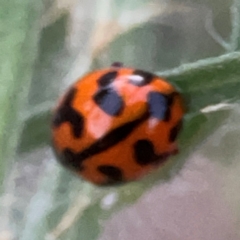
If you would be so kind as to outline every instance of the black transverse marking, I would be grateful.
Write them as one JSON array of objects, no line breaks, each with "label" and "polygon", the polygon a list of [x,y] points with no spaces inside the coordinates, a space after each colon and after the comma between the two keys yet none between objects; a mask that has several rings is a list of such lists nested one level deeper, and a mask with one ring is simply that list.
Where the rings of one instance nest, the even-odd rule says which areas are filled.
[{"label": "black transverse marking", "polygon": [[169,95],[165,95],[158,92],[150,92],[148,95],[148,101],[149,109],[151,116],[164,121],[169,121],[171,117],[171,106],[173,102],[174,97],[176,93],[173,93]]},{"label": "black transverse marking", "polygon": [[139,165],[158,164],[165,161],[170,154],[169,153],[158,155],[155,153],[154,146],[151,141],[150,141],[146,139],[141,139],[143,140],[138,140],[134,145],[134,153],[136,161]]},{"label": "black transverse marking", "polygon": [[116,71],[112,71],[110,72],[109,72],[102,76],[98,81],[98,83],[100,87],[104,87],[112,83],[117,76],[118,72]]},{"label": "black transverse marking", "polygon": [[122,99],[114,89],[110,88],[102,88],[104,89],[100,89],[93,97],[93,98],[95,102],[103,111],[112,116],[116,116],[120,114],[123,108],[124,104]]},{"label": "black transverse marking", "polygon": [[108,149],[120,142],[124,140],[132,131],[144,121],[148,119],[148,115],[146,112],[143,116],[138,119],[128,123],[113,130],[101,139],[100,139],[90,146],[84,150],[80,152],[76,153],[67,148],[63,153],[63,158],[62,163],[71,168],[75,168],[78,170],[82,165],[83,161],[90,157]]},{"label": "black transverse marking", "polygon": [[107,178],[107,183],[105,184],[110,184],[119,183],[123,181],[123,174],[121,169],[117,167],[109,165],[102,165],[97,167],[98,171],[105,175],[108,179]]},{"label": "black transverse marking", "polygon": [[148,84],[152,81],[155,76],[151,73],[141,70],[136,70],[131,74],[134,75],[139,76],[143,78],[143,80],[141,81],[134,81],[134,77],[132,81],[130,77],[130,83],[132,83],[134,85],[139,86],[143,86]]},{"label": "black transverse marking", "polygon": [[182,126],[182,120],[180,120],[170,131],[169,138],[169,142],[174,142],[176,139],[178,135],[180,130],[181,130]]},{"label": "black transverse marking", "polygon": [[77,90],[73,88],[72,88],[67,94],[64,101],[56,112],[53,118],[53,124],[55,127],[59,127],[62,123],[67,122],[68,122],[71,124],[74,136],[78,139],[81,135],[84,123],[84,119],[82,115],[74,109],[72,108],[71,104],[73,100]]}]

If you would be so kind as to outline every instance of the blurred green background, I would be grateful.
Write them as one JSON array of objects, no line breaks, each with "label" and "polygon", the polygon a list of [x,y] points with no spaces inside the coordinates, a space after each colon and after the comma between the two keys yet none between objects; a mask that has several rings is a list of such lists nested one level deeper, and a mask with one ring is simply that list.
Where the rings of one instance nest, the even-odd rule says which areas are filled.
[{"label": "blurred green background", "polygon": [[[240,240],[240,193],[239,128],[240,110],[239,99],[240,91],[240,0],[114,0],[60,0],[12,1],[2,1],[0,11],[0,168],[0,240],[53,240],[57,239],[66,240],[110,240],[114,239],[125,240],[161,239],[178,240],[198,239],[213,240]],[[166,77],[181,91],[185,98],[188,111],[180,139],[180,154],[172,159],[161,169],[151,174],[142,180],[116,188],[98,188],[82,181],[61,167],[56,161],[50,147],[50,127],[51,111],[59,95],[80,76],[89,70],[108,66],[115,61],[119,61],[128,66],[144,69]]]}]

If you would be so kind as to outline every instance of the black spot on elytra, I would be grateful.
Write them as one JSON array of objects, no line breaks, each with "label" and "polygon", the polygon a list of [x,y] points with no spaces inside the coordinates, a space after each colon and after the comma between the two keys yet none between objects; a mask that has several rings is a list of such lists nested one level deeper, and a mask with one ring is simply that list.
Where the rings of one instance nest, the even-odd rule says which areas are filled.
[{"label": "black spot on elytra", "polygon": [[110,65],[113,67],[117,67],[119,68],[123,67],[123,63],[121,62],[114,62]]},{"label": "black spot on elytra", "polygon": [[157,155],[155,152],[153,143],[150,141],[146,139],[141,139],[143,140],[139,140],[135,143],[133,147],[134,149],[134,153],[136,161],[139,165],[158,164],[165,161],[169,155],[168,153],[166,154]]},{"label": "black spot on elytra", "polygon": [[99,86],[101,87],[105,87],[112,83],[117,76],[118,72],[116,71],[112,71],[110,72],[109,72],[103,75],[98,81]]},{"label": "black spot on elytra", "polygon": [[180,130],[181,130],[182,126],[182,120],[180,120],[170,131],[169,138],[169,142],[174,142],[176,139],[178,135]]},{"label": "black spot on elytra", "polygon": [[129,82],[134,85],[139,86],[144,86],[152,82],[152,81],[155,76],[151,73],[141,70],[135,70],[132,75],[136,75],[141,77],[144,79],[141,81],[134,81],[134,78],[132,81],[130,77],[130,79]]},{"label": "black spot on elytra", "polygon": [[74,109],[73,109],[71,105],[74,98],[77,90],[75,88],[71,88],[65,97],[65,99],[59,108],[56,112],[53,118],[53,120],[52,122],[54,127],[59,127],[61,124],[65,122],[69,122],[70,123],[72,127],[73,135],[77,138],[79,138],[81,135],[84,123],[84,119],[82,115]]},{"label": "black spot on elytra", "polygon": [[171,117],[171,106],[173,102],[174,97],[176,93],[174,93],[167,95],[161,94],[161,93],[153,91],[148,94],[148,102],[150,114],[151,116],[164,121],[169,121]]},{"label": "black spot on elytra", "polygon": [[120,114],[123,108],[124,104],[122,99],[118,94],[113,88],[102,88],[104,89],[100,89],[93,97],[93,99],[98,106],[106,113],[112,116],[116,116]]},{"label": "black spot on elytra", "polygon": [[155,154],[154,149],[154,147],[151,141],[147,140],[138,140],[134,145],[134,150],[136,162],[141,165],[146,165],[156,161],[157,157]]},{"label": "black spot on elytra", "polygon": [[129,122],[124,125],[117,128],[113,130],[107,134],[101,139],[100,139],[82,151],[77,153],[73,153],[70,149],[66,149],[63,151],[62,158],[59,160],[66,166],[67,166],[72,169],[78,170],[81,168],[83,161],[90,157],[100,153],[112,147],[123,140],[128,137],[129,134],[140,124],[148,118],[148,114],[146,113],[141,117],[131,122]]},{"label": "black spot on elytra", "polygon": [[74,153],[74,152],[67,148],[63,151],[62,156],[60,159],[61,163],[65,166],[73,170],[75,170],[79,171],[83,170],[83,166],[81,165],[81,161],[79,161],[79,155],[78,153]]},{"label": "black spot on elytra", "polygon": [[98,171],[103,174],[107,177],[107,181],[106,184],[108,184],[121,183],[123,180],[123,174],[121,169],[117,167],[109,165],[102,165],[97,167]]}]

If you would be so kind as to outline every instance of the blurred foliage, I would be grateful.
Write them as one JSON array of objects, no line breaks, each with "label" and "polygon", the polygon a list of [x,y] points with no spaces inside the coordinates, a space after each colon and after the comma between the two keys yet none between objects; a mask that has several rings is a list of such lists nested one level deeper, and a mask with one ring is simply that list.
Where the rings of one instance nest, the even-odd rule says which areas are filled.
[{"label": "blurred foliage", "polygon": [[1,43],[0,41],[1,60],[0,101],[1,114],[0,119],[0,187],[0,193],[2,192],[3,182],[3,178],[7,177],[7,173],[14,157],[20,133],[22,128],[22,124],[19,110],[22,109],[26,101],[29,89],[34,63],[37,53],[37,48],[40,29],[39,22],[42,12],[42,5],[40,1],[32,4],[27,0],[21,3],[17,1],[5,1],[1,4],[0,15]]},{"label": "blurred foliage", "polygon": [[[157,1],[137,0],[133,1],[105,0],[60,1],[33,1],[24,0],[20,3],[13,1],[5,2],[0,9],[1,38],[0,43],[1,75],[0,104],[2,111],[0,117],[0,154],[1,208],[0,238],[7,235],[11,239],[31,240],[64,239],[98,239],[103,227],[102,223],[118,210],[128,204],[133,204],[146,190],[164,181],[168,181],[181,170],[188,156],[205,141],[210,138],[213,132],[228,121],[232,113],[238,116],[240,88],[240,44],[240,1],[236,0]],[[50,128],[51,110],[58,95],[77,78],[83,73],[91,69],[107,66],[115,61],[120,61],[127,65],[152,71],[170,80],[183,94],[186,99],[188,112],[185,119],[184,129],[180,137],[181,153],[172,159],[162,168],[140,181],[116,188],[97,188],[74,177],[57,165],[47,146],[50,144]],[[115,199],[115,205],[104,207],[104,199],[111,196]]]}]

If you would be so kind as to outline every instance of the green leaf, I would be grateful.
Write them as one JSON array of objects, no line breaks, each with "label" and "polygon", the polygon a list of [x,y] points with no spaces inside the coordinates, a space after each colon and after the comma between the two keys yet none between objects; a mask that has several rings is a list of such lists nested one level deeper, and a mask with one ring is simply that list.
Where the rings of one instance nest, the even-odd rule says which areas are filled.
[{"label": "green leaf", "polygon": [[60,85],[58,79],[62,79],[64,75],[68,73],[72,59],[67,58],[68,54],[69,55],[65,45],[66,37],[66,33],[67,17],[68,16],[64,15],[51,25],[46,27],[47,28],[42,29],[39,41],[39,54],[34,66],[34,70],[32,79],[31,86],[28,98],[28,109],[32,108],[39,104],[41,104],[46,101],[53,101],[58,97]]},{"label": "green leaf", "polygon": [[231,9],[232,29],[232,33],[230,37],[230,44],[232,48],[232,50],[240,50],[240,23],[239,25],[240,19],[240,1],[238,0],[233,0],[232,6]]},{"label": "green leaf", "polygon": [[30,115],[29,117],[27,113],[26,112],[27,117],[25,121],[21,137],[18,148],[18,153],[21,153],[30,151],[35,148],[43,146],[47,144],[50,144],[51,124],[51,110],[49,104],[47,104],[48,108],[43,110],[40,108],[38,108],[38,111]]},{"label": "green leaf", "polygon": [[189,113],[198,111],[206,106],[215,104],[223,102],[227,102],[237,100],[240,93],[240,83],[239,79],[240,73],[240,52],[235,52],[233,53],[227,54],[216,58],[212,58],[201,60],[191,64],[185,64],[173,70],[163,73],[159,73],[159,75],[166,77],[171,81],[177,85],[182,92],[185,97],[189,102],[187,102],[188,109]]}]

